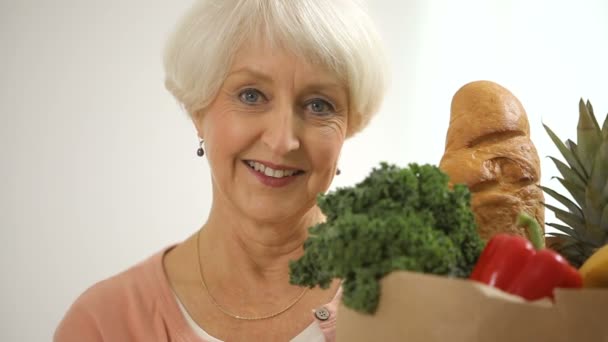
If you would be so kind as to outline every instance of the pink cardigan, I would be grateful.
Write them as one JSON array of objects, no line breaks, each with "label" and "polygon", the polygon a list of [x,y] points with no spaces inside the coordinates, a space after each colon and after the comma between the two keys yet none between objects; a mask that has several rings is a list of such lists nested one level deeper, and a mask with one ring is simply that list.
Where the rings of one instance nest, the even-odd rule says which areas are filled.
[{"label": "pink cardigan", "polygon": [[[163,268],[162,256],[174,246],[169,246],[138,264],[123,272],[90,287],[73,303],[55,331],[53,342],[79,342],[86,341],[97,342],[101,341],[116,342],[139,341],[204,342],[188,324],[177,303]],[[324,306],[330,313],[328,320],[317,320],[327,342],[335,340],[336,312],[341,295],[340,290],[333,300]]]}]

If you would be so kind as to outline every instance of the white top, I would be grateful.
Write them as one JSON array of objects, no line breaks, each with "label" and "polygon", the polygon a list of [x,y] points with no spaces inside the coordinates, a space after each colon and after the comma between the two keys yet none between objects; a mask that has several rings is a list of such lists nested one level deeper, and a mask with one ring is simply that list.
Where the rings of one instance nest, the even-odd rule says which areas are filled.
[{"label": "white top", "polygon": [[[306,328],[291,340],[291,342],[325,342],[325,337],[323,333],[316,320],[315,320]],[[203,339],[209,342],[224,342],[217,338],[212,336],[208,333],[194,321],[185,308],[177,296],[174,294],[179,307],[186,320],[188,324],[195,332],[199,336]]]}]

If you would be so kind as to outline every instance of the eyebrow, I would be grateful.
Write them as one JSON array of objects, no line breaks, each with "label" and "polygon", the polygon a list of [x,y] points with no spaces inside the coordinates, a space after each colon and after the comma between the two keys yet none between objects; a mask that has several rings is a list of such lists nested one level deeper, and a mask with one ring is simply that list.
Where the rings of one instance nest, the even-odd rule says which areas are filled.
[{"label": "eyebrow", "polygon": [[348,97],[348,90],[344,87],[337,83],[331,82],[322,82],[318,83],[314,83],[307,86],[303,88],[302,92],[313,92],[317,91],[324,92],[329,92],[325,95],[343,96]]},{"label": "eyebrow", "polygon": [[271,76],[259,71],[253,69],[249,67],[244,67],[235,70],[229,73],[226,77],[227,78],[233,75],[242,73],[247,74],[256,78],[262,79],[264,81],[270,83],[273,81]]}]

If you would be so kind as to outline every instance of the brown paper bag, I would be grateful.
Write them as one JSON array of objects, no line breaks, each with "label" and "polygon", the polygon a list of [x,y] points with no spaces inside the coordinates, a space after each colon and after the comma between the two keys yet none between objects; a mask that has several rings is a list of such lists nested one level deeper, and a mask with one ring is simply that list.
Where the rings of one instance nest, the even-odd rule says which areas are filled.
[{"label": "brown paper bag", "polygon": [[566,342],[593,341],[608,342],[608,289],[558,289],[555,293],[555,303],[548,300],[526,302],[519,297],[510,295],[491,287],[472,281],[408,272],[392,272],[381,281],[382,289],[378,311],[373,315],[362,314],[340,305],[337,325],[337,342],[382,341],[432,342],[436,341],[465,342],[502,342],[537,341]]}]

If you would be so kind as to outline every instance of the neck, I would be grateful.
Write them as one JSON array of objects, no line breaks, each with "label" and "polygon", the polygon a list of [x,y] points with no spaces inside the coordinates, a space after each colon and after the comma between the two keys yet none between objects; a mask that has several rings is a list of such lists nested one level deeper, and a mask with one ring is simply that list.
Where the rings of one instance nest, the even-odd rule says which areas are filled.
[{"label": "neck", "polygon": [[[302,246],[308,235],[308,228],[320,222],[323,217],[319,208],[315,206],[302,215],[298,215],[297,218],[287,219],[281,222],[257,222],[241,216],[235,216],[233,211],[224,211],[216,207],[212,208],[207,222],[203,228],[201,239],[201,251],[206,250],[201,257],[206,276],[215,279],[223,279],[227,284],[237,281],[244,286],[254,290],[259,286],[268,289],[280,290],[289,287],[289,275],[288,268],[289,260],[295,260],[303,254]],[[214,260],[211,265],[205,260]]]}]

